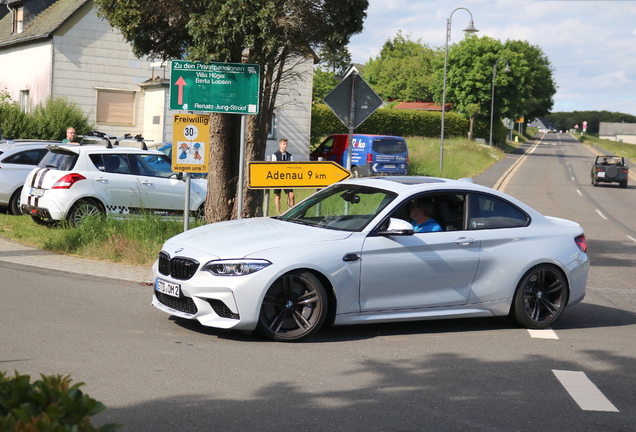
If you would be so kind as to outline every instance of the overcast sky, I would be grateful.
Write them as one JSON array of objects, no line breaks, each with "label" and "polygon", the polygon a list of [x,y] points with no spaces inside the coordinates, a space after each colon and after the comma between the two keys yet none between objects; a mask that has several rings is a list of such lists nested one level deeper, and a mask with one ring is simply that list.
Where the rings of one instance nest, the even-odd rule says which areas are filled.
[{"label": "overcast sky", "polygon": [[[636,115],[636,1],[528,0],[370,0],[363,32],[353,37],[349,45],[353,63],[364,63],[378,55],[383,44],[400,30],[414,41],[418,40],[432,47],[444,47],[446,36],[446,22],[455,8],[463,7],[471,12],[480,37],[485,35],[504,42],[508,40],[523,40],[540,47],[553,66],[557,92],[554,98],[553,112],[563,111],[606,110]],[[452,14],[450,44],[462,40],[471,15],[461,8]]]}]

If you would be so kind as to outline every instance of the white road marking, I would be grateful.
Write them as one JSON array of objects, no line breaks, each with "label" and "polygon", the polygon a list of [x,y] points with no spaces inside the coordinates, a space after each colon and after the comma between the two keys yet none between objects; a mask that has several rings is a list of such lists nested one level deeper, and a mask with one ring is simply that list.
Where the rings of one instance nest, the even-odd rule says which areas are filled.
[{"label": "white road marking", "polygon": [[571,177],[573,182],[574,180],[575,182],[575,178],[573,177]]},{"label": "white road marking", "polygon": [[600,210],[596,209],[595,208],[596,212],[604,219],[607,220],[607,217],[606,217],[602,214]]},{"label": "white road marking", "polygon": [[580,190],[576,190],[577,193],[581,196],[582,196],[582,192]]},{"label": "white road marking", "polygon": [[528,329],[528,331],[531,337],[535,338],[548,339],[559,339],[556,333],[550,328],[546,328],[548,329]]},{"label": "white road marking", "polygon": [[584,372],[576,371],[552,370],[556,377],[582,410],[593,411],[599,411],[620,412],[586,376]]},{"label": "white road marking", "polygon": [[627,235],[627,238],[635,242],[636,242],[636,239],[631,236]]}]

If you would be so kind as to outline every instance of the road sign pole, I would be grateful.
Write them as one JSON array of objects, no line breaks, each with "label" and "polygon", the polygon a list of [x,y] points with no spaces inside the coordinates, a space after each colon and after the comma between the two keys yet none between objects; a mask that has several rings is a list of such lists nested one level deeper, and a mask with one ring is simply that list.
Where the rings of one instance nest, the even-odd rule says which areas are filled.
[{"label": "road sign pole", "polygon": [[240,137],[240,151],[239,172],[237,204],[237,219],[242,219],[243,203],[244,164],[245,162],[245,149],[246,127],[246,116],[242,114],[241,118]]},{"label": "road sign pole", "polygon": [[352,74],[352,79],[350,105],[349,120],[348,131],[347,152],[347,156],[346,169],[351,172],[352,146],[352,137],[355,126],[355,119],[356,97],[356,83],[357,73],[354,71]]},{"label": "road sign pole", "polygon": [[191,178],[189,172],[185,172],[184,175],[186,185],[185,192],[184,215],[184,232],[189,230],[190,206],[190,196]]}]

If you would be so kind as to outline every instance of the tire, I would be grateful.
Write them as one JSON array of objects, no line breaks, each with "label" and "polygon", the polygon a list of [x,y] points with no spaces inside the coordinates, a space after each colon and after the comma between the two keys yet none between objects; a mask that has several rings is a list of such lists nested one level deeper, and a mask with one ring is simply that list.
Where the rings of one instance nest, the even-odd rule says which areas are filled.
[{"label": "tire", "polygon": [[351,170],[351,177],[354,178],[359,178],[360,176],[359,172],[357,167],[353,166]]},{"label": "tire", "polygon": [[69,212],[67,216],[67,220],[71,226],[76,227],[83,222],[86,218],[91,217],[103,217],[105,213],[99,205],[93,201],[89,200],[80,200],[73,205]]},{"label": "tire", "polygon": [[606,172],[605,173],[607,178],[611,179],[615,179],[618,175],[618,168],[615,166],[609,166],[606,170]]},{"label": "tire", "polygon": [[599,181],[595,178],[593,178],[592,183],[594,187],[597,187],[599,185]]},{"label": "tire", "polygon": [[21,198],[22,187],[20,187],[14,193],[11,197],[9,203],[9,207],[11,214],[16,215],[21,215],[23,214],[20,208],[20,204]]},{"label": "tire", "polygon": [[568,287],[563,273],[555,267],[548,265],[540,265],[527,272],[518,284],[511,309],[511,318],[520,326],[524,328],[535,329],[547,328],[558,319],[567,304],[568,296]]},{"label": "tire", "polygon": [[206,223],[205,222],[205,202],[203,202],[196,211],[192,211],[190,212],[190,216],[196,220],[194,221]]},{"label": "tire", "polygon": [[627,188],[628,182],[629,181],[625,180],[620,182],[620,187],[623,188]]},{"label": "tire", "polygon": [[274,283],[268,290],[263,301],[260,312],[257,329],[263,336],[271,340],[288,342],[297,341],[307,338],[316,333],[326,320],[328,300],[324,287],[312,273],[304,271],[285,274]]}]

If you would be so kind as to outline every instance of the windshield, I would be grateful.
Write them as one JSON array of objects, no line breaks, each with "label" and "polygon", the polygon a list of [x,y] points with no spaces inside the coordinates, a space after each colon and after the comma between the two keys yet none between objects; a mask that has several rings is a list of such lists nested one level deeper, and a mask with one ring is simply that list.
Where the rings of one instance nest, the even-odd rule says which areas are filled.
[{"label": "windshield", "polygon": [[360,231],[381,211],[392,201],[396,198],[397,194],[386,190],[349,184],[339,184],[329,188],[321,190],[287,212],[279,218],[280,220],[337,230],[348,231]]}]

